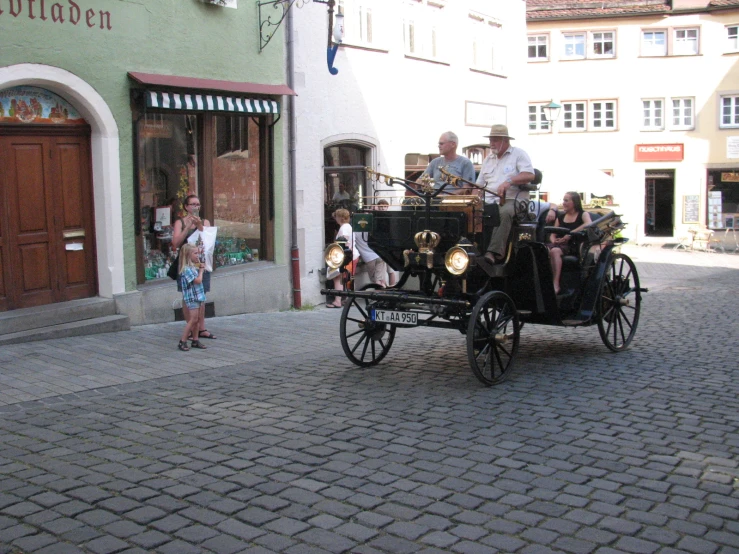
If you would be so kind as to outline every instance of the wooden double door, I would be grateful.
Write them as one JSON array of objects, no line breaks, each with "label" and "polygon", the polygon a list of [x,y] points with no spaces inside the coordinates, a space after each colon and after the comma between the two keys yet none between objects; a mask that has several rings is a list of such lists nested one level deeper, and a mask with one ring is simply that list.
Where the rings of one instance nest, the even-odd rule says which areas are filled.
[{"label": "wooden double door", "polygon": [[97,294],[93,208],[91,184],[90,137],[88,127],[64,129],[52,128],[0,127],[0,311],[31,307],[93,296]]}]

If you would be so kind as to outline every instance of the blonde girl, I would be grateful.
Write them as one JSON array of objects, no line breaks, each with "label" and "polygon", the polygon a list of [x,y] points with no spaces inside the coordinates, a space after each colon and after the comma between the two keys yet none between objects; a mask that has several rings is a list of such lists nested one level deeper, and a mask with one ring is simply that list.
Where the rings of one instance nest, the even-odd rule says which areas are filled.
[{"label": "blonde girl", "polygon": [[[353,253],[353,259],[351,263],[347,265],[346,269],[352,274],[354,261],[359,258],[359,254],[354,244],[353,233],[350,223],[351,213],[347,210],[342,208],[337,210],[332,214],[335,220],[340,227],[335,238],[343,237],[347,239],[347,247],[351,249]],[[333,279],[335,290],[344,290],[344,285],[342,281],[342,274]],[[341,297],[336,296],[333,303],[327,303],[326,308],[338,308],[342,307]]]},{"label": "blonde girl", "polygon": [[[183,314],[186,314],[186,325],[178,345],[178,349],[189,352],[190,348],[187,344],[188,339],[198,329],[200,324],[200,308],[204,303],[206,299],[203,283],[203,277],[204,269],[199,262],[199,248],[193,244],[185,243],[180,250],[179,280],[181,285],[183,296],[183,307],[188,307],[187,311],[183,310]],[[207,349],[198,339],[192,338],[191,348]]]}]

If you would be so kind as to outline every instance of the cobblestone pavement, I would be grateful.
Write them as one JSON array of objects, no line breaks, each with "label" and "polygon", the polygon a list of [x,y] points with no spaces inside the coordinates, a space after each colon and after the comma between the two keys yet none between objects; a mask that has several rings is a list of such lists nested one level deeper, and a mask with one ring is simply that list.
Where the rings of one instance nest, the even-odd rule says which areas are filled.
[{"label": "cobblestone pavement", "polygon": [[91,553],[384,553],[447,552],[724,554],[739,552],[739,389],[736,378],[739,271],[733,254],[666,253],[647,248],[631,250],[647,288],[638,332],[631,349],[615,355],[603,347],[596,329],[563,329],[529,325],[524,327],[517,371],[501,387],[482,388],[469,371],[462,334],[434,329],[400,330],[387,359],[375,368],[359,369],[349,365],[338,342],[339,310],[257,314],[208,320],[217,338],[206,351],[183,353],[175,350],[181,323],[137,327],[128,332],[2,347],[0,360],[0,552]]}]

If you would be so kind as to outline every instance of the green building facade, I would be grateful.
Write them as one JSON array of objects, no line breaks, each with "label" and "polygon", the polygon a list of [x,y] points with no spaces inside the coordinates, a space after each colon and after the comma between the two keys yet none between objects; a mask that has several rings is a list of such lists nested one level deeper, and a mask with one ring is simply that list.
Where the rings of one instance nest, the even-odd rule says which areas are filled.
[{"label": "green building facade", "polygon": [[214,269],[209,302],[213,302],[217,315],[284,309],[290,306],[288,186],[285,171],[286,94],[285,47],[281,32],[261,52],[256,0],[159,0],[143,2],[121,0],[0,0],[0,192],[3,196],[0,233],[0,310],[12,310],[95,296],[115,299],[118,312],[129,315],[133,324],[172,320],[181,296],[166,273],[176,254],[171,245],[172,230],[188,194],[200,197],[200,214],[219,229],[208,262]]}]

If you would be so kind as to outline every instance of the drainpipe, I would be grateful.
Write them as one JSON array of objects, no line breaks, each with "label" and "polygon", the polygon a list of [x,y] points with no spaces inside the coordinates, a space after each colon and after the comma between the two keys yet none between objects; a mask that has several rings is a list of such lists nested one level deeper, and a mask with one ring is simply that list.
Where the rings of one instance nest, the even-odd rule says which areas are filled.
[{"label": "drainpipe", "polygon": [[[288,98],[289,119],[288,124],[289,159],[289,175],[290,185],[289,190],[290,212],[291,252],[292,285],[293,289],[293,308],[298,309],[302,308],[302,302],[300,284],[300,261],[297,226],[296,175],[296,141],[295,130],[296,126],[295,103],[295,96],[291,94]],[[287,43],[287,82],[289,89],[294,90],[294,44],[293,21],[293,10],[288,9],[286,25]]]}]

